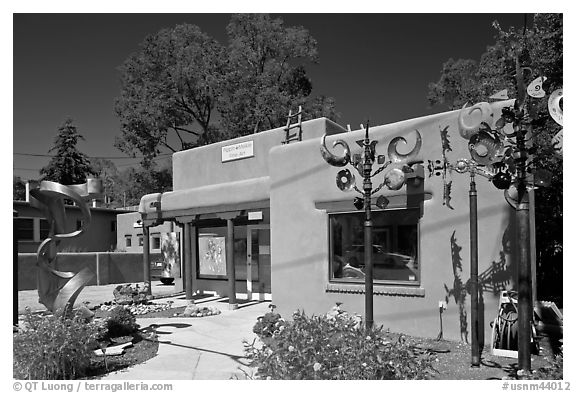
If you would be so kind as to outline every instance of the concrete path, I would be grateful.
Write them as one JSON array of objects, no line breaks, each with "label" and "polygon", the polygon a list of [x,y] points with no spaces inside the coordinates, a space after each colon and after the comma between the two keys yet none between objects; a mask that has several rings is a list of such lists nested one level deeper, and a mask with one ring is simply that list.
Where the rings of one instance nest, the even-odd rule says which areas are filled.
[{"label": "concrete path", "polygon": [[[216,306],[221,310],[221,314],[199,318],[142,318],[136,319],[142,329],[156,331],[160,343],[157,356],[142,364],[107,375],[101,380],[215,380],[244,379],[253,374],[244,355],[244,340],[251,343],[256,337],[252,330],[257,318],[268,311],[269,302],[257,303],[246,303],[236,310],[229,310],[226,298],[198,304]],[[180,299],[165,299],[175,301],[175,308]]]}]

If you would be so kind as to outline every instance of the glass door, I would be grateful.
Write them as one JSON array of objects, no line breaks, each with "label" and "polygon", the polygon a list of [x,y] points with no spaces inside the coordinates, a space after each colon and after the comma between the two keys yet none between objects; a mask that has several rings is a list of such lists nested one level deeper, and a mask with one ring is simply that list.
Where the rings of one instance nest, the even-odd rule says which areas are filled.
[{"label": "glass door", "polygon": [[249,300],[271,300],[271,267],[270,230],[268,225],[247,226],[247,277],[247,296]]}]

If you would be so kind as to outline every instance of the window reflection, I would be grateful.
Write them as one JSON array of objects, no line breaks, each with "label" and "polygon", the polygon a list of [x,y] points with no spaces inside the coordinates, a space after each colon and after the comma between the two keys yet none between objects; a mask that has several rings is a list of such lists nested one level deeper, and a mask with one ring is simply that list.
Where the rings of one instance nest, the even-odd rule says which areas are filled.
[{"label": "window reflection", "polygon": [[[380,281],[405,282],[414,284],[419,282],[418,243],[418,223],[419,215],[416,209],[381,211],[373,212],[372,260],[373,266],[373,279]],[[347,281],[359,281],[363,282],[365,269],[364,228],[364,212],[330,214],[331,264],[331,279]]]}]

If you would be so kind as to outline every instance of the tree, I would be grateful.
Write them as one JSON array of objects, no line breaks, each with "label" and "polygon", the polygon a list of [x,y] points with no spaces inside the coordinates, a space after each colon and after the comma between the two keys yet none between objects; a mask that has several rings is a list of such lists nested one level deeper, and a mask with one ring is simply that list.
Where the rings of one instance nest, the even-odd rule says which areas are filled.
[{"label": "tree", "polygon": [[[225,64],[224,48],[215,40],[200,31],[196,25],[179,25],[171,29],[164,29],[145,39],[139,52],[130,56],[121,67],[121,96],[116,100],[115,109],[121,121],[122,134],[115,144],[120,150],[133,155],[139,151],[150,160],[158,154],[161,146],[173,152],[188,148],[197,143],[202,144],[202,140],[208,138],[213,112],[223,76]],[[177,139],[178,146],[169,141],[169,134],[174,134]]]},{"label": "tree", "polygon": [[133,156],[140,151],[144,156],[144,166],[164,149],[173,152],[279,126],[285,123],[289,109],[297,109],[298,105],[311,106],[312,111],[305,110],[306,116],[325,114],[336,117],[333,100],[321,98],[319,103],[310,98],[312,86],[302,62],[317,60],[316,42],[303,27],[285,27],[281,19],[273,19],[266,15],[233,15],[227,28],[228,48],[222,45],[193,25],[185,24],[166,29],[146,38],[141,45],[140,51],[130,56],[121,67],[121,92],[115,103],[115,110],[121,121],[121,133],[115,144],[120,150]]},{"label": "tree", "polygon": [[26,188],[25,184],[19,176],[13,176],[13,200],[23,201],[26,200]]},{"label": "tree", "polygon": [[[539,76],[547,76],[544,89],[549,93],[563,86],[563,14],[537,14],[533,16],[532,27],[526,26],[520,29],[512,28],[507,31],[502,30],[497,22],[493,24],[496,31],[496,41],[494,45],[489,46],[478,62],[469,59],[449,60],[445,63],[438,81],[429,85],[429,101],[431,105],[443,104],[452,109],[460,109],[465,102],[473,103],[481,101],[488,101],[488,97],[500,90],[507,89],[510,97],[516,97],[515,66],[515,58],[519,53],[521,65],[530,69],[525,69],[525,79],[529,82]],[[536,239],[539,294],[545,296],[562,296],[562,219],[563,179],[562,158],[554,154],[550,139],[562,128],[549,117],[546,99],[532,100],[534,104],[531,109],[533,132],[532,143],[536,147],[532,155],[532,167],[548,169],[552,173],[550,187],[536,189]]]},{"label": "tree", "polygon": [[145,194],[166,192],[172,190],[172,171],[171,166],[167,166],[156,168],[156,164],[149,168],[137,167],[135,168],[131,167],[119,173],[116,184],[116,187],[119,198],[116,202],[117,207],[124,206],[135,206],[139,205],[141,199]]},{"label": "tree", "polygon": [[107,207],[122,207],[122,193],[119,188],[119,172],[115,164],[111,160],[99,158],[96,158],[91,160],[92,169],[98,178],[101,179],[104,187],[104,205]]},{"label": "tree", "polygon": [[289,109],[304,104],[312,89],[312,84],[307,76],[303,65],[292,65],[295,60],[316,62],[318,57],[317,43],[303,27],[285,27],[281,18],[272,19],[267,14],[240,14],[233,15],[227,29],[229,43],[228,50],[230,69],[226,79],[225,89],[219,102],[219,110],[222,116],[222,126],[230,136],[243,135],[257,131],[271,129],[285,124]]},{"label": "tree", "polygon": [[47,166],[41,168],[40,173],[42,176],[42,180],[48,180],[60,183],[66,185],[78,184],[86,182],[87,175],[97,175],[92,168],[88,157],[77,149],[76,145],[80,139],[84,139],[78,132],[77,127],[73,125],[72,119],[67,119],[58,129],[58,134],[54,141],[54,145],[48,152],[55,152],[55,156],[50,161]]}]

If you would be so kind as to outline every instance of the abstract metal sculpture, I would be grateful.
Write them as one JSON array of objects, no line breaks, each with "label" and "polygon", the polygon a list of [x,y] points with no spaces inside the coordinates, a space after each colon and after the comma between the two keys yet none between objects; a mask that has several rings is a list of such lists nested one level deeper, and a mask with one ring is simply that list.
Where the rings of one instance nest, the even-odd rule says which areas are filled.
[{"label": "abstract metal sculpture", "polygon": [[[419,163],[416,159],[422,146],[422,140],[419,131],[415,129],[416,141],[414,148],[408,153],[402,154],[397,151],[397,146],[399,142],[407,143],[406,139],[402,137],[395,137],[389,144],[387,152],[390,160],[385,161],[385,156],[381,155],[376,156],[376,146],[379,141],[370,141],[369,134],[369,124],[365,130],[365,138],[355,142],[364,150],[362,154],[352,154],[348,145],[344,140],[337,140],[333,143],[334,147],[339,145],[343,147],[344,156],[336,156],[328,150],[325,143],[326,135],[321,138],[320,152],[324,160],[332,166],[342,167],[350,163],[363,179],[363,191],[355,185],[355,176],[347,169],[339,171],[336,178],[337,187],[341,190],[346,192],[353,189],[365,198],[354,198],[354,205],[360,210],[363,206],[365,211],[364,236],[365,295],[365,317],[367,330],[373,327],[373,287],[372,264],[372,234],[371,197],[385,186],[391,190],[398,190],[405,184],[406,174],[415,172],[411,165]],[[371,179],[390,166],[390,168],[384,175],[384,180],[373,191]],[[376,206],[383,208],[388,202],[385,197],[381,196],[377,199]],[[375,162],[381,166],[372,174],[372,167]]]},{"label": "abstract metal sculpture", "polygon": [[[64,185],[49,181],[43,181],[37,186],[30,190],[30,204],[41,211],[47,218],[50,228],[48,237],[40,245],[37,252],[37,261],[38,271],[37,275],[39,302],[43,304],[56,315],[66,315],[72,310],[74,302],[83,288],[95,274],[87,267],[76,273],[59,271],[56,266],[57,246],[61,240],[73,238],[82,234],[90,224],[91,216],[86,201],[101,195],[103,191],[102,181],[98,179],[88,179],[86,183],[77,185]],[[70,200],[79,207],[82,215],[81,227],[74,231],[68,232],[65,226],[66,220],[66,214],[64,206],[64,199]]]}]

